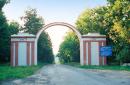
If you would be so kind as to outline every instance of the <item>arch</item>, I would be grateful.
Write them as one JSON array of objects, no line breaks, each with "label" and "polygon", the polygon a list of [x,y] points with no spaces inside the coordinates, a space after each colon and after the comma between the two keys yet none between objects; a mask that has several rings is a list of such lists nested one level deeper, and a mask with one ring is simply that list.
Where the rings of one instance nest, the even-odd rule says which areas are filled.
[{"label": "arch", "polygon": [[80,62],[82,66],[83,64],[83,42],[82,44],[83,40],[82,42],[82,36],[80,32],[76,29],[77,28],[72,25],[64,22],[52,22],[54,23],[50,23],[46,25],[40,30],[38,32],[36,35],[35,44],[35,57],[36,55],[35,60],[35,65],[37,65],[37,43],[41,33],[48,28],[54,26],[63,26],[67,27],[71,29],[75,32],[78,37],[80,44]]},{"label": "arch", "polygon": [[63,26],[67,27],[71,29],[75,32],[79,39],[80,42],[81,38],[81,35],[77,29],[75,29],[77,28],[72,25],[64,22],[52,22],[54,23],[50,23],[46,25],[40,30],[39,31],[36,35],[36,42],[38,40],[41,33],[45,30],[50,27],[60,25],[58,26]]}]

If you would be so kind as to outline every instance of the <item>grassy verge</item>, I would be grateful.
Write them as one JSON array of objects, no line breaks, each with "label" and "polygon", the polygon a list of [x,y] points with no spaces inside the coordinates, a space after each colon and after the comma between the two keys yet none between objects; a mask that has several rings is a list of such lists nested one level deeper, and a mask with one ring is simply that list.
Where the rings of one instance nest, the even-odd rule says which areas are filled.
[{"label": "grassy verge", "polygon": [[10,79],[23,78],[27,77],[28,76],[33,74],[45,64],[40,64],[36,66],[31,66],[25,67],[27,66],[17,67],[12,67],[8,65],[4,65],[0,66],[0,80]]},{"label": "grassy verge", "polygon": [[84,65],[82,66],[78,63],[70,63],[66,64],[68,65],[80,68],[89,69],[93,69],[106,70],[113,70],[126,71],[130,71],[130,66],[92,66]]}]

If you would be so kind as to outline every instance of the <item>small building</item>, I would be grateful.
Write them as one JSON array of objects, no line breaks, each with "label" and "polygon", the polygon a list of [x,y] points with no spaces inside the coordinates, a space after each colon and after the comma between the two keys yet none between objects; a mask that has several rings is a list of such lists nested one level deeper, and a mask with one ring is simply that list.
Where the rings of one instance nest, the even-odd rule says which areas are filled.
[{"label": "small building", "polygon": [[106,44],[106,36],[105,35],[101,35],[98,33],[89,33],[86,35],[82,35],[83,47],[83,65],[106,65],[107,64],[107,60],[106,57],[101,57],[100,54],[100,48],[101,46],[105,46]]},{"label": "small building", "polygon": [[31,34],[25,33],[20,33],[12,35],[11,36],[11,66],[23,66],[36,65],[37,61],[37,59],[35,55],[36,50],[35,47],[35,40],[36,36]]}]

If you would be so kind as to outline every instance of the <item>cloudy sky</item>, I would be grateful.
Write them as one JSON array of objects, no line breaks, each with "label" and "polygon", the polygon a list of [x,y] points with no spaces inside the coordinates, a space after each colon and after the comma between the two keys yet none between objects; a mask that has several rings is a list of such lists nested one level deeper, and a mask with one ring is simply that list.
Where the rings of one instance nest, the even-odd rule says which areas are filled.
[{"label": "cloudy sky", "polygon": [[[107,4],[107,1],[105,0],[10,0],[12,1],[3,8],[5,9],[3,9],[8,20],[14,20],[19,22],[21,24],[20,17],[23,16],[26,9],[31,7],[32,8],[36,8],[38,12],[38,15],[42,16],[44,18],[45,24],[47,24],[51,22],[65,22],[69,23],[73,25],[75,25],[75,23],[78,17],[85,9],[92,8],[99,6],[102,6]],[[53,26],[55,27],[51,27],[46,30],[49,34],[51,38],[53,46],[54,53],[56,54],[58,51],[59,46],[62,41],[63,41],[63,36],[64,38],[65,34],[68,30],[68,28],[67,27],[57,26]]]}]

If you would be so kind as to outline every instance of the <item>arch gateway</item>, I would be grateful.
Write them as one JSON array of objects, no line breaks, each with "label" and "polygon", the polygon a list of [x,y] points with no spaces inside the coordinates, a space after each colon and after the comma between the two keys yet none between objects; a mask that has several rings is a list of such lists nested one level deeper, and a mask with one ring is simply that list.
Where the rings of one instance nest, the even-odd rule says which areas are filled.
[{"label": "arch gateway", "polygon": [[26,66],[37,65],[37,42],[41,33],[45,30],[49,28],[49,27],[56,26],[65,26],[73,30],[76,34],[77,35],[80,42],[80,64],[83,65],[106,65],[107,63],[106,57],[101,57],[100,54],[100,50],[99,52],[100,46],[105,46],[106,44],[106,37],[105,35],[101,35],[98,33],[89,33],[86,35],[81,35],[81,33],[72,25],[67,23],[61,22],[54,22],[46,25],[40,30],[39,31],[36,35],[25,33],[20,33],[12,35],[11,36],[11,66]]}]

